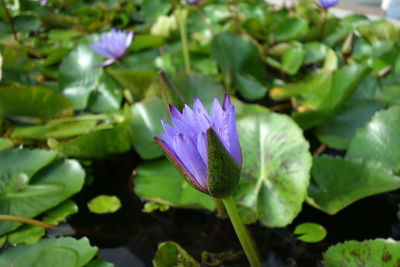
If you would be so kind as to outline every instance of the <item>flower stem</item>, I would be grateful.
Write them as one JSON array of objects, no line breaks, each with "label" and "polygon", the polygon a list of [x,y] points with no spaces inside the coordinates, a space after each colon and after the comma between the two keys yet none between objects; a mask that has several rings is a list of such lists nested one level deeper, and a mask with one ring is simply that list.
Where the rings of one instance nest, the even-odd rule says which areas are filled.
[{"label": "flower stem", "polygon": [[188,48],[187,39],[186,25],[187,15],[187,8],[186,10],[182,10],[181,6],[177,5],[176,16],[178,24],[181,40],[183,56],[184,60],[185,68],[186,73],[190,73],[191,71],[190,57]]},{"label": "flower stem", "polygon": [[22,217],[10,215],[6,215],[0,214],[0,221],[12,221],[19,222],[32,225],[37,226],[44,228],[51,228],[55,226],[48,224],[44,222],[29,218]]},{"label": "flower stem", "polygon": [[261,267],[261,265],[257,255],[253,244],[239,216],[238,211],[231,195],[228,198],[222,199],[228,214],[237,236],[239,240],[251,267]]}]

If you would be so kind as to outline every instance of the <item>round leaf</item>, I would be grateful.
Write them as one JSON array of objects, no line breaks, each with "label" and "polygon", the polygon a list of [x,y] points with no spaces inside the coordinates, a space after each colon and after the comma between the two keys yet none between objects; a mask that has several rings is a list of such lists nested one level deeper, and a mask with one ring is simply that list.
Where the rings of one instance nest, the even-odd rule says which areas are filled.
[{"label": "round leaf", "polygon": [[313,161],[312,176],[313,181],[309,188],[309,196],[311,199],[310,204],[330,214],[334,214],[354,202],[362,198],[376,194],[400,188],[400,177],[394,175],[390,169],[378,162],[357,159],[335,158],[323,156],[324,157],[315,157]]},{"label": "round leaf", "polygon": [[323,254],[324,262],[327,267],[340,267],[344,266],[349,267],[357,267],[361,266],[366,267],[374,267],[378,266],[383,267],[390,267],[397,266],[400,261],[400,242],[392,239],[376,239],[374,240],[369,240],[361,242],[355,241],[349,241],[332,246]]},{"label": "round leaf", "polygon": [[302,241],[312,243],[321,241],[326,237],[327,233],[326,229],[320,225],[315,223],[303,223],[301,224],[296,226],[295,231],[294,229],[294,234],[299,235],[297,238]]},{"label": "round leaf", "polygon": [[97,87],[101,76],[103,72],[102,68],[96,66],[96,64],[100,63],[101,57],[96,54],[88,47],[84,45],[81,45],[74,49],[62,62],[59,68],[59,82],[65,96],[67,96],[72,102],[75,109],[80,110],[85,108],[87,104],[90,93]]},{"label": "round leaf", "polygon": [[[60,160],[54,161],[56,153],[40,150],[13,149],[0,152],[0,213],[30,218],[34,217],[64,201],[77,192],[82,188],[85,174],[79,163],[74,160]],[[17,228],[21,223],[1,221],[0,224],[0,235]]]},{"label": "round leaf", "polygon": [[154,141],[153,137],[159,135],[163,130],[160,120],[168,121],[169,115],[161,99],[157,98],[153,98],[151,99],[146,99],[131,106],[131,117],[129,121],[129,124],[131,132],[131,141],[136,150],[143,159],[153,159],[161,156],[162,152],[158,145]]},{"label": "round leaf", "polygon": [[103,195],[99,195],[88,202],[88,207],[91,212],[100,214],[109,213],[113,213],[117,211],[121,206],[121,203],[118,197],[114,196]]},{"label": "round leaf", "polygon": [[57,116],[65,116],[72,115],[73,109],[71,102],[65,97],[50,90],[50,89],[39,87],[0,87],[0,115],[12,117],[23,117],[46,118]]},{"label": "round leaf", "polygon": [[400,130],[400,106],[393,106],[386,110],[379,111],[366,126],[358,131],[352,140],[348,152],[347,157],[358,157],[372,159],[383,162],[397,172],[400,172],[400,146],[400,140],[399,136]]},{"label": "round leaf", "polygon": [[71,237],[64,237],[60,238],[54,238],[40,239],[37,243],[30,245],[19,245],[9,249],[0,255],[0,266],[39,266],[48,267],[52,266],[69,267],[82,266],[89,262],[96,254],[97,248],[90,245],[89,240],[84,238],[77,240]]},{"label": "round leaf", "polygon": [[178,173],[171,163],[165,159],[148,162],[141,165],[137,168],[138,175],[135,179],[135,191],[138,196],[143,199],[179,207],[196,208],[202,208],[210,210],[214,210],[215,207],[213,199],[207,195],[195,189],[184,180]]},{"label": "round leaf", "polygon": [[[288,116],[274,113],[255,113],[245,116],[238,121],[238,130],[243,156],[243,164],[242,177],[235,198],[239,205],[247,210],[241,211],[251,217],[258,217],[263,224],[272,227],[278,227],[287,225],[295,218],[300,211],[305,198],[309,181],[309,171],[311,167],[311,156],[308,150],[309,145],[304,138],[301,130]],[[250,218],[243,218],[248,223]]]}]

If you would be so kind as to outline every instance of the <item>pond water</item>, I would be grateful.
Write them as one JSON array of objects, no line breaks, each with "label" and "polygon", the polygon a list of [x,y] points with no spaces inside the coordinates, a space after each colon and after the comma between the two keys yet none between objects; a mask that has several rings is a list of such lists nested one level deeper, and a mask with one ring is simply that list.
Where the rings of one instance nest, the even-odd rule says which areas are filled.
[{"label": "pond water", "polygon": [[[80,212],[69,219],[69,225],[63,225],[51,231],[49,235],[60,235],[71,234],[77,237],[85,236],[89,238],[92,244],[100,248],[99,255],[107,261],[114,263],[117,267],[134,266],[150,266],[159,243],[170,240],[178,243],[196,259],[200,261],[202,251],[217,253],[231,251],[236,253],[242,250],[228,219],[219,217],[212,213],[203,211],[176,209],[172,208],[166,212],[142,213],[144,203],[134,195],[132,190],[133,174],[136,165],[140,163],[139,157],[135,153],[130,153],[100,161],[96,161],[88,168],[92,170],[93,183],[85,187],[74,199],[80,207]],[[302,211],[292,224],[284,228],[268,228],[259,224],[251,225],[249,229],[257,244],[264,266],[323,266],[321,262],[321,255],[330,245],[350,239],[361,240],[376,238],[389,238],[400,239],[400,225],[396,215],[400,198],[400,190],[370,197],[357,202],[332,217],[305,204]],[[327,229],[329,235],[321,242],[312,244],[299,241],[292,233],[294,227],[303,222],[317,222]],[[100,194],[118,195],[122,203],[122,208],[115,213],[102,215],[90,213],[86,206],[87,201]],[[231,263],[227,262],[223,266],[246,266],[244,255],[239,255],[240,259]]]}]

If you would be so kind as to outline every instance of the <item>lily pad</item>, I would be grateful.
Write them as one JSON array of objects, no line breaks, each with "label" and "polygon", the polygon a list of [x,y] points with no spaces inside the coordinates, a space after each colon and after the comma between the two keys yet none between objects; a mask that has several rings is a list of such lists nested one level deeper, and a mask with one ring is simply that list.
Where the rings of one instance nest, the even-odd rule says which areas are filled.
[{"label": "lily pad", "polygon": [[215,206],[213,199],[207,195],[195,189],[181,177],[171,163],[165,159],[145,162],[136,169],[138,174],[135,178],[134,183],[134,189],[136,194],[142,199],[178,207],[189,208],[199,208],[211,210],[214,210]]},{"label": "lily pad", "polygon": [[315,133],[319,140],[330,147],[338,149],[347,149],[349,146],[352,138],[356,133],[357,129],[363,127],[377,111],[384,108],[384,104],[371,100],[351,100],[340,113],[330,120],[316,129]]},{"label": "lily pad", "polygon": [[67,97],[71,100],[75,109],[80,110],[84,109],[87,105],[90,94],[98,85],[103,72],[102,67],[97,67],[95,66],[101,62],[101,57],[92,51],[88,46],[80,45],[71,52],[62,62],[59,68],[59,83],[63,93]]},{"label": "lily pad", "polygon": [[117,211],[121,206],[121,203],[118,197],[114,196],[102,195],[100,195],[90,200],[87,205],[90,211],[94,213],[100,214],[109,213],[113,213]]},{"label": "lily pad", "polygon": [[126,121],[122,121],[110,128],[100,129],[72,139],[64,140],[48,139],[47,143],[49,147],[62,154],[67,156],[83,158],[102,158],[109,155],[124,153],[130,150],[131,146],[128,128]]},{"label": "lily pad", "polygon": [[222,99],[225,92],[224,88],[212,77],[199,73],[193,73],[189,74],[181,73],[172,77],[172,82],[175,87],[177,91],[169,90],[173,97],[172,101],[167,101],[178,107],[183,107],[182,100],[189,106],[193,106],[193,98],[196,96],[204,103],[206,108],[208,107],[207,103],[211,104],[214,98]]},{"label": "lily pad", "polygon": [[59,224],[61,222],[66,221],[66,217],[70,215],[74,214],[78,212],[78,208],[77,204],[73,201],[69,199],[55,207],[47,211],[46,212],[43,221],[50,224],[55,225]]},{"label": "lily pad", "polygon": [[161,150],[153,138],[154,136],[158,136],[163,130],[160,120],[163,120],[167,122],[169,119],[169,115],[162,100],[158,98],[149,98],[151,99],[146,99],[131,106],[131,114],[129,124],[131,135],[131,141],[135,149],[143,159],[153,159],[159,157],[163,154]]},{"label": "lily pad", "polygon": [[[2,177],[0,184],[0,213],[31,218],[36,216],[47,210],[56,206],[78,192],[82,189],[85,174],[82,168],[78,162],[74,160],[56,159],[56,153],[48,151],[39,150],[13,149],[0,152],[0,177]],[[15,222],[8,222],[2,221],[0,224],[0,235],[15,229],[22,224]]]},{"label": "lily pad", "polygon": [[319,242],[323,240],[326,237],[327,233],[326,229],[320,225],[315,223],[307,222],[308,223],[303,223],[299,225],[298,224],[294,230],[294,235],[300,235],[296,238],[298,239],[305,242],[312,243]]},{"label": "lily pad", "polygon": [[314,157],[312,171],[312,182],[309,188],[309,203],[329,214],[335,214],[352,203],[360,199],[365,197],[400,188],[400,177],[393,174],[391,170],[381,163],[373,161],[359,159],[337,158],[323,156],[321,157]]},{"label": "lily pad", "polygon": [[23,243],[27,244],[31,244],[35,243],[41,238],[45,235],[45,229],[41,227],[30,225],[25,225],[14,231],[8,235],[7,236],[7,241],[14,245]]},{"label": "lily pad", "polygon": [[363,242],[355,241],[348,241],[331,246],[323,255],[324,262],[327,267],[339,267],[343,266],[350,267],[357,267],[361,266],[366,267],[377,267],[375,266],[388,267],[397,266],[400,261],[400,242],[390,238],[388,239],[380,239],[361,241]]},{"label": "lily pad", "polygon": [[308,150],[309,146],[300,128],[286,115],[264,112],[257,112],[239,119],[237,124],[240,142],[244,161],[241,180],[234,197],[242,209],[241,213],[247,215],[242,219],[246,222],[252,222],[256,218],[269,227],[281,227],[291,223],[300,211],[306,196],[312,159]]},{"label": "lily pad", "polygon": [[0,87],[0,116],[4,116],[14,118],[48,118],[56,116],[65,116],[72,115],[73,109],[71,102],[64,96],[46,88],[40,87]]},{"label": "lily pad", "polygon": [[350,144],[346,157],[351,158],[357,157],[360,158],[372,159],[383,162],[393,169],[396,173],[400,173],[400,149],[399,151],[400,143],[399,135],[400,131],[400,106],[393,106],[388,109],[377,112],[370,122],[363,128],[358,131]]},{"label": "lily pad", "polygon": [[26,245],[26,244],[17,246],[9,249],[0,255],[0,265],[9,267],[14,266],[32,266],[51,267],[55,266],[66,267],[74,267],[83,266],[89,262],[96,254],[98,249],[95,247],[91,246],[88,239],[84,238],[77,240],[70,237],[63,237],[61,238],[52,238],[42,239],[35,244]]},{"label": "lily pad", "polygon": [[260,54],[255,44],[246,36],[232,33],[222,33],[214,37],[211,46],[211,57],[216,60],[224,73],[239,73],[243,75],[246,74],[250,75],[261,81],[265,80],[265,73]]}]

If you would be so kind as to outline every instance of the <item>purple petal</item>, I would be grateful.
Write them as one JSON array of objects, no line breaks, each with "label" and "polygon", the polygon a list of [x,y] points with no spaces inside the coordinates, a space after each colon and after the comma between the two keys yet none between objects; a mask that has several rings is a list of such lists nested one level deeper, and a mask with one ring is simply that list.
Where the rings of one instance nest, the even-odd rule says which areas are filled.
[{"label": "purple petal", "polygon": [[171,118],[180,119],[178,120],[183,120],[183,116],[173,105],[169,104],[168,106],[171,117]]},{"label": "purple petal", "polygon": [[109,58],[111,59],[108,59],[105,61],[101,63],[96,65],[97,66],[103,66],[101,67],[107,66],[115,62],[117,60],[113,58]]},{"label": "purple petal", "polygon": [[201,113],[207,117],[208,118],[209,118],[208,114],[206,110],[201,102],[198,97],[194,97],[194,102],[193,111],[197,113]]},{"label": "purple petal", "polygon": [[174,151],[162,140],[157,137],[154,137],[154,140],[158,143],[160,147],[166,155],[167,157],[183,175],[187,177],[187,178],[192,184],[194,186],[200,190],[204,192],[207,192],[197,181],[183,163],[178,157]]},{"label": "purple petal", "polygon": [[173,148],[175,152],[178,157],[183,163],[186,168],[187,168],[194,178],[204,191],[207,191],[207,169],[199,153],[191,140],[186,136],[182,134],[178,134],[173,141]]},{"label": "purple petal", "polygon": [[215,98],[211,106],[210,113],[210,119],[213,124],[218,128],[220,128],[221,127],[223,123],[222,118],[223,111],[217,99]]},{"label": "purple petal", "polygon": [[225,111],[232,105],[231,102],[229,94],[225,93],[224,96],[222,109]]},{"label": "purple petal", "polygon": [[224,134],[225,134],[224,138],[223,138],[225,142],[223,142],[228,151],[237,163],[241,166],[242,166],[242,157],[237,130],[236,126],[236,122],[234,106],[232,105],[227,108],[227,109],[224,114]]},{"label": "purple petal", "polygon": [[129,31],[126,38],[125,43],[125,47],[128,48],[131,44],[134,36],[134,32],[133,31]]},{"label": "purple petal", "polygon": [[205,132],[201,132],[198,136],[197,141],[197,149],[203,161],[206,166],[208,165],[207,151],[206,136]]}]

